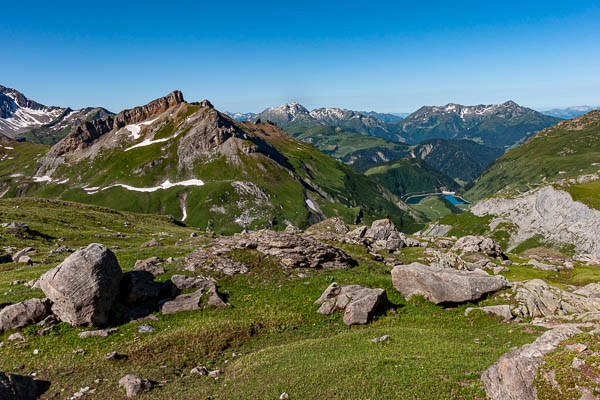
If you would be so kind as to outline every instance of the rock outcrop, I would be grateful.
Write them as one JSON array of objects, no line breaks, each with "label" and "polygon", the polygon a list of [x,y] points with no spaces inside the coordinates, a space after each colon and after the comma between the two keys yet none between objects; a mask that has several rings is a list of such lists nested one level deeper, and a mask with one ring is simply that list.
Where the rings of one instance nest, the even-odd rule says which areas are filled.
[{"label": "rock outcrop", "polygon": [[537,317],[560,316],[565,316],[569,314],[577,314],[589,312],[596,312],[600,311],[600,302],[593,298],[583,295],[569,292],[549,285],[544,281],[540,279],[534,279],[528,281],[513,283],[516,293],[514,297],[518,304],[513,311],[516,315],[535,318]]},{"label": "rock outcrop", "polygon": [[487,397],[491,400],[537,400],[537,391],[533,383],[544,356],[556,349],[559,343],[581,332],[577,327],[561,326],[544,333],[535,342],[512,350],[505,354],[482,374],[481,380],[484,384]]},{"label": "rock outcrop", "polygon": [[201,309],[205,306],[203,305],[219,308],[227,307],[228,305],[221,297],[218,293],[216,286],[213,282],[205,281],[204,286],[190,294],[183,294],[176,297],[175,299],[165,302],[162,307],[162,312],[165,314],[169,314],[184,311],[193,311]]},{"label": "rock outcrop", "polygon": [[394,287],[407,299],[415,295],[422,295],[428,300],[437,304],[446,303],[459,303],[477,300],[486,294],[500,290],[509,283],[503,276],[493,276],[481,270],[472,271],[464,271],[434,266],[428,266],[415,262],[411,264],[394,267],[391,273]]},{"label": "rock outcrop", "polygon": [[50,302],[46,299],[32,298],[19,303],[7,306],[0,311],[0,332],[10,329],[22,328],[42,321],[48,314],[50,309]]},{"label": "rock outcrop", "polygon": [[7,374],[0,371],[0,399],[5,400],[36,400],[38,393],[38,388],[36,383],[32,377],[13,374]]},{"label": "rock outcrop", "polygon": [[218,271],[230,275],[249,272],[248,267],[242,263],[230,259],[226,254],[233,250],[240,249],[251,249],[275,258],[281,267],[286,269],[301,268],[347,269],[350,259],[344,252],[332,246],[324,244],[309,236],[299,232],[277,232],[269,230],[263,230],[254,232],[236,234],[230,237],[221,237],[213,239],[209,244],[189,254],[186,258],[186,269],[192,271],[201,268],[208,270]]},{"label": "rock outcrop", "polygon": [[372,252],[384,250],[391,252],[406,247],[418,247],[422,244],[418,241],[407,237],[405,234],[398,231],[392,221],[388,219],[375,220],[370,227],[362,226],[355,229],[347,233],[341,241],[364,245]]},{"label": "rock outcrop", "polygon": [[137,395],[144,390],[152,388],[151,382],[146,379],[143,379],[138,376],[132,374],[128,374],[123,377],[119,380],[119,386],[125,389],[127,397],[133,397]]},{"label": "rock outcrop", "polygon": [[348,325],[359,325],[367,323],[380,306],[384,305],[387,301],[385,290],[380,288],[374,289],[368,288],[358,285],[339,286],[334,281],[314,303],[322,305],[317,312],[324,314],[330,314],[337,310],[344,311],[343,322]]},{"label": "rock outcrop", "polygon": [[105,246],[101,244],[91,244],[85,248],[77,251],[65,259],[60,265],[44,274],[40,279],[41,288],[48,298],[53,302],[52,312],[61,320],[75,326],[100,326],[108,323],[108,313],[119,296],[119,288],[122,276],[122,271],[114,254]]},{"label": "rock outcrop", "polygon": [[480,201],[471,208],[471,212],[478,216],[485,216],[490,215],[496,217],[489,223],[492,228],[501,223],[507,223],[514,224],[518,229],[511,235],[511,243],[517,244],[536,235],[542,235],[549,242],[573,244],[580,253],[589,253],[600,260],[600,211],[591,208],[580,202],[574,201],[569,193],[556,189],[552,186],[546,186],[513,198],[496,197]]}]

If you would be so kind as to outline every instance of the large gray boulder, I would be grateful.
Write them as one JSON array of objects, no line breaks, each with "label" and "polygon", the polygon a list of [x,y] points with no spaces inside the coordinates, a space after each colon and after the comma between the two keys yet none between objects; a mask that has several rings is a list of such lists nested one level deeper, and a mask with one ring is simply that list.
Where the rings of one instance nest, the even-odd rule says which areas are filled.
[{"label": "large gray boulder", "polygon": [[40,287],[46,295],[53,303],[52,311],[59,319],[74,326],[100,326],[108,323],[108,313],[118,298],[122,272],[115,255],[105,246],[101,244],[91,244],[85,248],[77,251],[65,259],[60,265],[44,274],[40,279]]},{"label": "large gray boulder", "polygon": [[471,271],[458,270],[433,266],[428,266],[415,262],[408,265],[396,266],[391,272],[394,287],[407,299],[414,295],[420,295],[437,304],[444,303],[459,303],[476,300],[488,293],[497,291],[507,285],[508,281],[503,276],[493,276],[481,270]]},{"label": "large gray boulder", "polygon": [[337,310],[344,311],[343,321],[348,325],[357,325],[366,324],[380,306],[387,302],[385,290],[380,288],[374,289],[368,288],[358,285],[339,286],[336,282],[333,282],[314,303],[322,305],[317,312],[323,314],[330,314]]},{"label": "large gray boulder", "polygon": [[461,253],[482,253],[488,256],[500,259],[506,258],[500,245],[492,239],[481,236],[474,236],[470,235],[462,237],[457,240],[452,248],[453,251]]},{"label": "large gray boulder", "polygon": [[38,388],[36,383],[32,377],[12,374],[7,374],[1,371],[0,372],[0,399],[5,400],[32,400],[36,399],[38,392]]},{"label": "large gray boulder", "polygon": [[7,306],[0,311],[0,332],[11,329],[15,329],[25,327],[40,322],[47,316],[50,309],[50,302],[46,299],[32,298],[19,303]]},{"label": "large gray boulder", "polygon": [[491,400],[537,400],[537,392],[533,383],[545,355],[555,350],[560,342],[565,340],[576,334],[581,333],[581,329],[571,326],[560,326],[546,332],[533,343],[512,350],[500,357],[498,361],[488,368],[482,375],[481,379],[484,384],[487,397]]}]

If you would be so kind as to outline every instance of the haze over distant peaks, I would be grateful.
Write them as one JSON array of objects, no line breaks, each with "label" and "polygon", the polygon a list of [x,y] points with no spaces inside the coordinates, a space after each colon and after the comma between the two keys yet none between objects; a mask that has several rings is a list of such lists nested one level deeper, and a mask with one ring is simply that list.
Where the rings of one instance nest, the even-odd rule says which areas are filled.
[{"label": "haze over distant peaks", "polygon": [[592,106],[584,105],[582,106],[573,106],[565,108],[557,108],[546,110],[541,111],[542,113],[556,117],[560,118],[567,119],[573,118],[586,113],[600,108],[600,106]]}]

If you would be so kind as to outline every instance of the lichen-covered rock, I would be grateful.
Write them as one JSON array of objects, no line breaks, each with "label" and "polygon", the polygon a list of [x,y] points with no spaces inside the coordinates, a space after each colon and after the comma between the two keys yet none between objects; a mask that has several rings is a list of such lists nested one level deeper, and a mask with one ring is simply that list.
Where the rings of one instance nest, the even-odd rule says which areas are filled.
[{"label": "lichen-covered rock", "polygon": [[387,301],[385,290],[380,288],[374,289],[368,288],[358,285],[339,286],[334,281],[314,303],[322,305],[317,312],[324,314],[330,314],[337,310],[344,311],[343,322],[348,325],[355,325],[366,324],[377,310],[379,306],[384,305]]},{"label": "lichen-covered rock", "polygon": [[537,400],[537,391],[533,383],[545,355],[555,350],[559,343],[582,331],[577,328],[569,326],[560,326],[556,328],[546,332],[533,343],[512,350],[500,357],[498,361],[488,368],[482,375],[481,379],[484,384],[487,397],[491,400]]},{"label": "lichen-covered rock", "polygon": [[500,259],[506,258],[500,245],[492,239],[481,236],[474,236],[470,235],[462,237],[457,240],[452,248],[452,251],[463,253],[482,253],[488,256]]},{"label": "lichen-covered rock", "polygon": [[544,281],[540,279],[535,279],[513,284],[516,292],[514,299],[519,303],[514,311],[517,315],[535,318],[537,317],[560,316],[590,312],[596,312],[600,311],[600,303],[593,298],[570,292],[549,285]]},{"label": "lichen-covered rock", "polygon": [[46,299],[32,298],[19,303],[7,306],[0,311],[0,332],[11,329],[21,328],[40,322],[47,316],[50,309],[50,302]]},{"label": "lichen-covered rock", "polygon": [[91,244],[85,248],[77,251],[65,259],[60,265],[44,274],[40,279],[41,288],[48,298],[53,302],[52,312],[61,320],[75,326],[100,326],[108,323],[108,313],[119,296],[119,288],[122,276],[122,271],[114,254],[105,246],[101,244]]},{"label": "lichen-covered rock", "polygon": [[395,266],[391,273],[394,287],[407,299],[414,295],[422,295],[428,300],[437,304],[446,303],[459,303],[476,300],[488,293],[497,291],[509,284],[503,276],[493,276],[481,270],[471,271],[465,271],[448,268],[442,268],[435,266],[428,266],[415,262],[408,265]]}]

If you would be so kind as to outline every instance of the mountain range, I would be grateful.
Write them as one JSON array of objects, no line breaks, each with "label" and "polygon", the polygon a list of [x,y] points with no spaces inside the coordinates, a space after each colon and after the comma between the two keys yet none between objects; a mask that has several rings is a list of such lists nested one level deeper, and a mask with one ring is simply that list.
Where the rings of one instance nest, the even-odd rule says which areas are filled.
[{"label": "mountain range", "polygon": [[188,224],[209,230],[228,232],[269,227],[284,227],[288,224],[303,227],[333,215],[339,215],[349,223],[386,217],[410,231],[416,224],[409,208],[388,191],[364,175],[324,154],[310,145],[294,139],[272,123],[238,122],[218,111],[207,101],[188,103],[178,90],[145,105],[82,123],[72,127],[66,136],[52,147],[22,141],[1,149],[0,192],[6,197],[45,197],[102,205],[121,210],[172,215]]},{"label": "mountain range", "polygon": [[301,127],[307,129],[317,126],[335,126],[354,133],[379,137],[393,141],[411,144],[417,144],[425,140],[437,138],[446,139],[468,139],[487,146],[505,149],[520,144],[540,130],[557,123],[559,119],[519,105],[511,100],[501,104],[466,106],[451,103],[444,106],[424,106],[399,121],[384,120],[376,118],[377,112],[368,115],[353,111],[336,108],[321,108],[310,111],[297,102],[269,108],[254,116],[253,120],[269,120],[286,129]]},{"label": "mountain range", "polygon": [[76,110],[66,107],[46,106],[29,99],[17,90],[5,87],[0,85],[0,133],[13,138],[24,138],[35,143],[54,144],[67,135],[72,128],[80,125],[85,121],[103,118],[113,113],[101,107],[89,107]]}]

